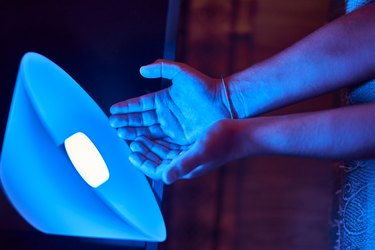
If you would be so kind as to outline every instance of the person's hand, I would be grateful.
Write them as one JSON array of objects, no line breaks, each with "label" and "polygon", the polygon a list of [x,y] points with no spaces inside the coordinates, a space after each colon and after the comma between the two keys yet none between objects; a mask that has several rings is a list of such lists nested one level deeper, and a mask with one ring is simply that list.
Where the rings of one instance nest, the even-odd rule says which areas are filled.
[{"label": "person's hand", "polygon": [[247,148],[243,147],[242,138],[244,137],[239,134],[242,129],[241,120],[223,120],[216,123],[205,132],[201,136],[194,144],[188,146],[175,144],[164,140],[151,140],[145,137],[139,137],[129,145],[133,152],[129,158],[132,163],[146,175],[151,178],[157,180],[161,180],[168,184],[172,183],[179,179],[189,179],[199,176],[228,162],[242,157],[248,154]]},{"label": "person's hand", "polygon": [[163,60],[159,60],[149,65],[141,67],[140,71],[141,75],[147,78],[157,78],[162,77],[172,80],[172,85],[169,87],[160,91],[124,101],[113,105],[110,110],[112,114],[110,121],[111,126],[118,129],[118,135],[125,140],[133,140],[140,136],[144,136],[151,140],[155,140],[159,139],[181,145],[189,145],[195,142],[198,137],[210,126],[217,121],[230,117],[230,112],[227,106],[225,91],[221,83],[221,79],[213,79],[184,64]]}]

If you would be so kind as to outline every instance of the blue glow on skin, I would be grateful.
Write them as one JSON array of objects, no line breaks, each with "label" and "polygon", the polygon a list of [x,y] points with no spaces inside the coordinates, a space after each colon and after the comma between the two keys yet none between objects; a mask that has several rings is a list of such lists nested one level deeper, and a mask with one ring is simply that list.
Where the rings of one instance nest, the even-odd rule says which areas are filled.
[{"label": "blue glow on skin", "polygon": [[[84,90],[64,71],[48,59],[36,53],[28,53],[22,59],[15,88],[3,144],[1,159],[1,181],[6,194],[13,205],[25,220],[40,231],[51,234],[88,237],[150,241],[163,241],[166,237],[165,225],[156,200],[145,176],[135,169],[127,159],[130,151],[126,144],[118,138],[115,130],[108,125],[108,118]],[[64,140],[79,131],[85,133],[97,147],[106,163],[111,174],[107,181],[95,189],[89,186],[80,176],[74,168],[67,155],[63,145]]]}]

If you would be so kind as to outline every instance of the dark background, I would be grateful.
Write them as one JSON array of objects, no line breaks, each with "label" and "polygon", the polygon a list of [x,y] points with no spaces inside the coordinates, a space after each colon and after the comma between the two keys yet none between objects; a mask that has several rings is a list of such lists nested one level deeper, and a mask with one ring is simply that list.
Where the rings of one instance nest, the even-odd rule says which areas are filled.
[{"label": "dark background", "polygon": [[[158,80],[146,80],[141,78],[138,72],[140,66],[151,62],[158,58],[163,57],[168,0],[141,0],[133,1],[111,0],[100,1],[67,0],[56,1],[44,0],[13,0],[11,1],[0,1],[0,141],[2,142],[19,63],[23,55],[29,51],[37,52],[52,60],[72,76],[91,96],[107,114],[111,105],[116,102],[151,91],[159,89],[162,83]],[[78,238],[50,236],[39,233],[26,223],[14,210],[1,191],[0,198],[0,249],[116,249],[122,247],[122,242],[96,241]]]},{"label": "dark background", "polygon": [[[330,214],[336,212],[331,206],[336,192],[335,179],[338,175],[334,163],[315,159],[279,157],[252,157],[233,162],[194,180],[179,181],[166,188],[164,199],[164,211],[167,222],[168,240],[159,248],[165,250],[318,250],[333,249],[329,243],[334,241],[334,222]],[[342,7],[345,0],[182,0],[178,50],[178,60],[188,63],[206,74],[219,78],[222,74],[226,76],[259,62],[283,50],[325,24],[332,18],[332,13],[343,13],[335,7]],[[334,93],[284,108],[266,115],[276,115],[325,109],[336,107],[338,96]]]},{"label": "dark background", "polygon": [[[332,162],[309,159],[278,157],[263,157],[242,159],[194,180],[180,181],[166,188],[163,204],[163,212],[167,225],[167,242],[160,244],[159,250],[275,250],[315,250],[330,249],[331,229],[334,222],[331,218],[333,197],[336,191],[334,183],[337,173]],[[61,1],[11,1],[7,3],[0,2],[0,119],[3,132],[19,61],[24,52],[30,50],[40,52],[50,58],[72,75],[106,111],[112,103],[155,88],[160,82],[140,79],[137,67],[162,56],[166,1]],[[274,55],[328,22],[344,1],[333,0],[182,0],[177,59],[187,63],[212,76],[228,75]],[[27,226],[0,196],[0,250],[4,242],[35,249],[71,248],[76,244],[79,249],[106,249],[117,248],[112,245],[87,243],[86,239],[44,236]],[[284,108],[267,115],[273,115],[311,111],[335,107],[337,103],[337,94],[331,94]]]}]

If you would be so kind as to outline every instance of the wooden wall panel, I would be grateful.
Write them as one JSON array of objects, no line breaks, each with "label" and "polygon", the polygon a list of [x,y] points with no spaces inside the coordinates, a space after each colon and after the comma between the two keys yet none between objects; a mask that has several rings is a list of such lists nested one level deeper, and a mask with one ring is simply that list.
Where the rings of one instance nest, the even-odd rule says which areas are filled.
[{"label": "wooden wall panel", "polygon": [[[160,249],[229,250],[233,249],[240,250],[255,249],[259,250],[288,249],[327,249],[329,245],[330,211],[333,192],[333,162],[308,159],[275,157],[273,158],[250,158],[237,161],[196,180],[182,181],[167,188],[165,204],[169,239]],[[185,62],[212,76],[218,77],[222,74],[228,75],[275,54],[313,31],[327,22],[329,0],[190,0],[183,3],[184,17],[181,30],[183,49],[180,48],[180,58]],[[334,104],[334,95],[327,95],[322,97],[290,106],[267,115],[273,115],[331,108]]]}]

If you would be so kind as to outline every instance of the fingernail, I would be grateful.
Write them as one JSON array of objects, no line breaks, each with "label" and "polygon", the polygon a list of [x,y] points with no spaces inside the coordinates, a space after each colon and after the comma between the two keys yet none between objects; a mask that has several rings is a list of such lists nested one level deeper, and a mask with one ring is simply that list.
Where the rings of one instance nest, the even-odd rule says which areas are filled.
[{"label": "fingernail", "polygon": [[110,108],[110,112],[111,114],[115,114],[116,112],[116,108],[118,107],[112,106]]},{"label": "fingernail", "polygon": [[132,152],[133,150],[133,153],[136,149],[136,146],[134,142],[133,142],[131,143],[130,143],[129,147]]},{"label": "fingernail", "polygon": [[139,165],[137,164],[138,162],[136,158],[135,158],[133,154],[130,154],[128,158],[131,163],[135,166]]},{"label": "fingernail", "polygon": [[123,130],[117,130],[117,133],[120,138],[125,139],[125,137],[122,131]]},{"label": "fingernail", "polygon": [[116,121],[113,117],[109,117],[109,119],[108,120],[111,127],[117,127],[115,125]]},{"label": "fingernail", "polygon": [[140,67],[140,71],[139,69],[141,75],[144,75],[142,74],[146,71],[146,67],[144,66]]}]

